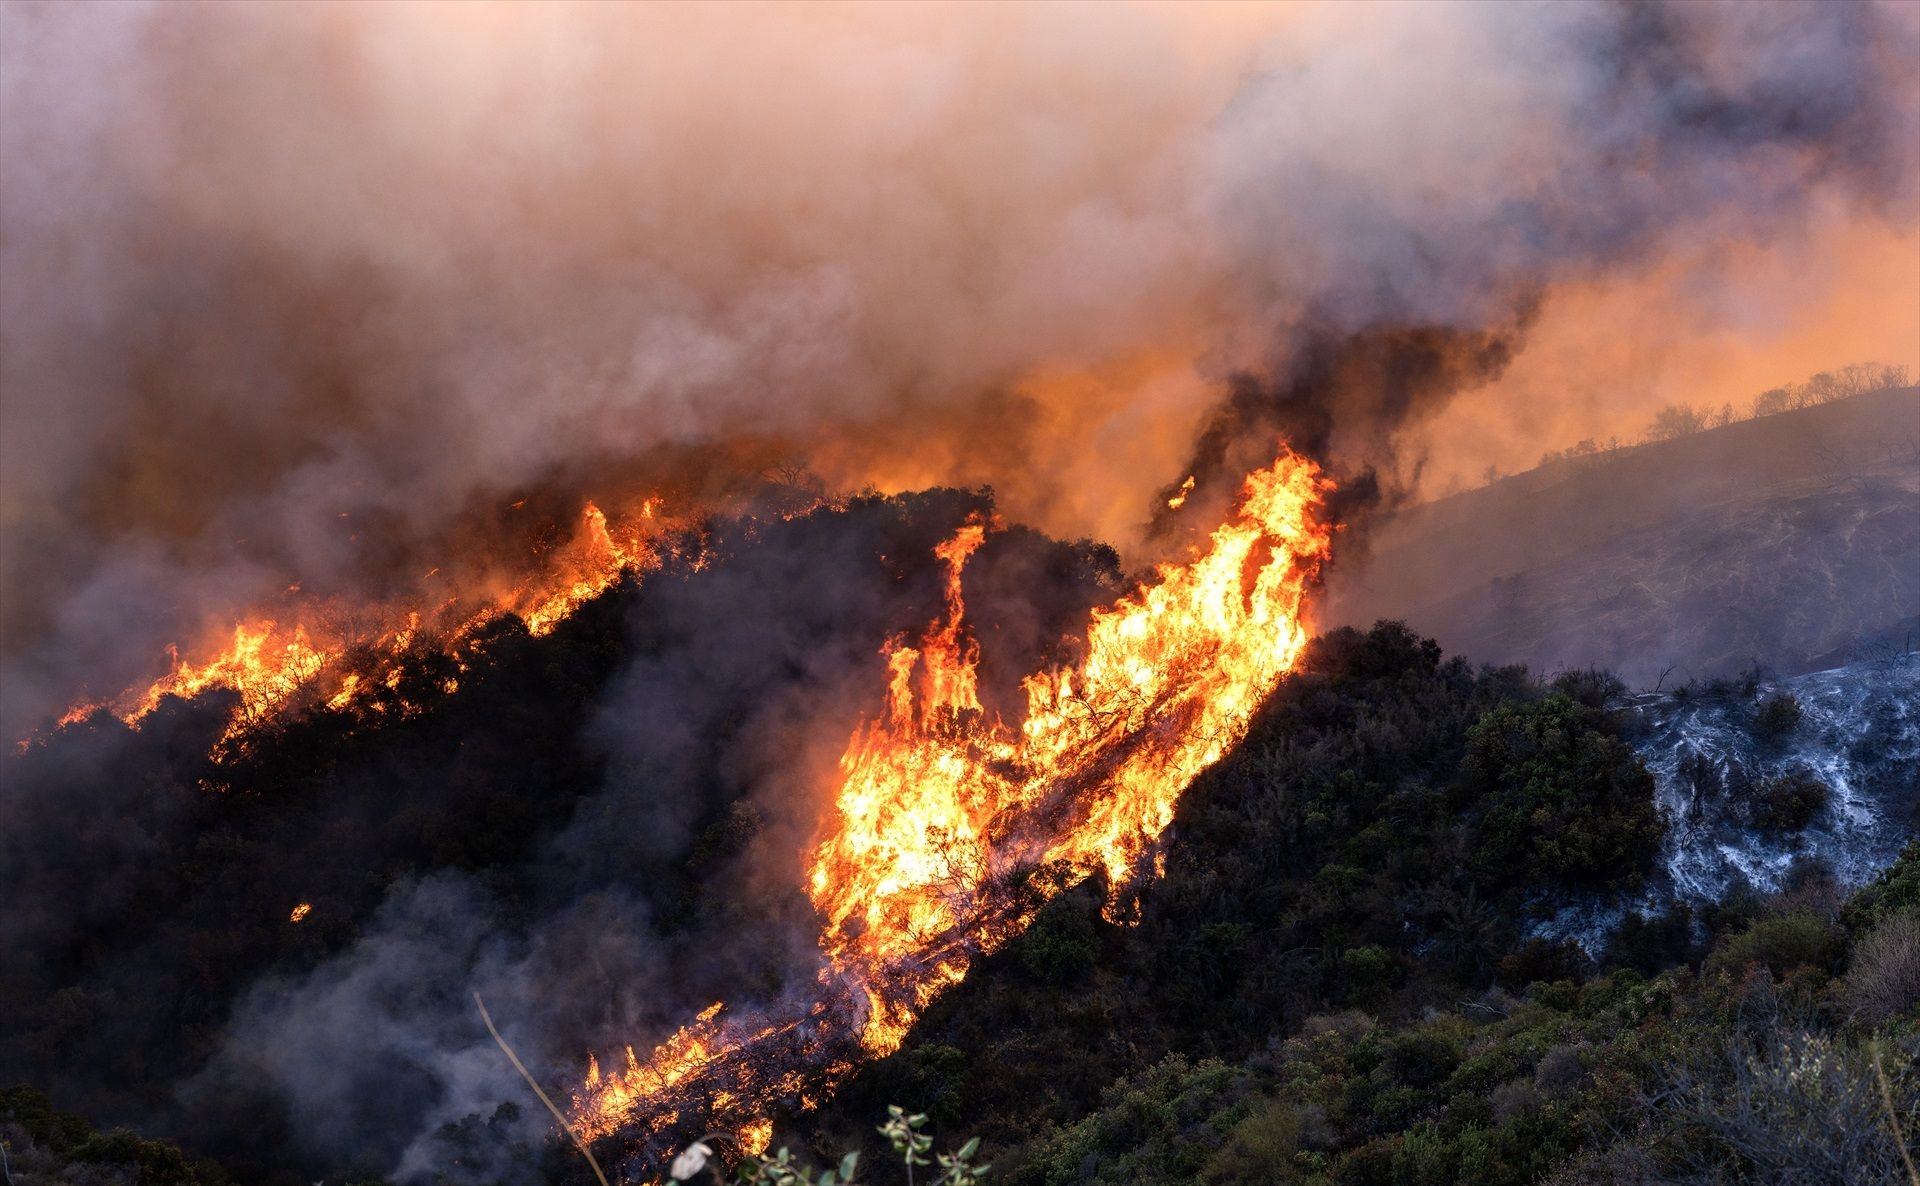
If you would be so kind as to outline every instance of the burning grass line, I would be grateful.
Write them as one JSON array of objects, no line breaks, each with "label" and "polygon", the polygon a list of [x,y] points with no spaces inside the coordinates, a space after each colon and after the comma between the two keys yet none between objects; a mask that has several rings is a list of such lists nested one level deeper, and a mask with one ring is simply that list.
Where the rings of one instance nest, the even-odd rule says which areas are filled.
[{"label": "burning grass line", "polygon": [[609,1186],[608,1180],[602,1171],[587,1144],[580,1138],[566,1118],[542,1089],[497,1029],[477,989],[472,996],[488,1031],[516,1069],[536,1094],[588,1162],[601,1186]]}]

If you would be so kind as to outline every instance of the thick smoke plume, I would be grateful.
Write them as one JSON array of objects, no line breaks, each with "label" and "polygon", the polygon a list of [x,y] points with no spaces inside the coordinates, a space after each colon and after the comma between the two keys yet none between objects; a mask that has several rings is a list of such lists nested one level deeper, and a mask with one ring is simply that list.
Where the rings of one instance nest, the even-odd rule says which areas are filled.
[{"label": "thick smoke plume", "polygon": [[[1523,454],[1645,411],[1643,387],[1687,374],[1694,338],[1753,343],[1739,374],[1801,375],[1814,329],[1847,320],[1851,356],[1920,362],[1920,319],[1907,278],[1920,279],[1920,15],[1902,3],[1230,6],[14,5],[0,9],[0,678],[0,732],[20,737],[75,698],[150,678],[164,643],[197,639],[282,590],[402,592],[449,549],[487,540],[486,509],[611,474],[645,485],[694,456],[748,468],[802,458],[838,487],[994,486],[1008,518],[1152,550],[1205,518],[1283,434],[1322,457],[1360,493],[1402,499],[1506,449]],[[538,1132],[538,1118],[496,1112],[514,1086],[464,1016],[469,988],[483,988],[531,1055],[560,1061],[577,1035],[655,1034],[720,978],[777,980],[801,949],[750,967],[660,940],[641,875],[686,853],[704,808],[735,795],[775,804],[756,854],[794,853],[849,720],[873,689],[875,630],[912,626],[890,572],[837,582],[825,537],[673,620],[693,641],[660,643],[611,682],[585,744],[607,764],[606,785],[527,857],[539,890],[515,897],[462,872],[409,877],[340,953],[240,996],[221,1056],[191,1077],[185,1115],[213,1115],[224,1098],[267,1099],[303,1155],[352,1146],[424,1176],[445,1124],[498,1124],[501,1144]],[[65,843],[73,804],[59,779],[6,800],[0,833],[18,853]],[[1072,615],[1005,611],[1007,632],[1045,641]],[[767,931],[803,948],[810,920],[772,908]],[[733,622],[800,622],[780,638],[741,638]],[[1627,304],[1647,355],[1617,345]],[[101,862],[146,840],[105,831]],[[343,1018],[377,1018],[342,1056]],[[1176,516],[1163,506],[1187,475],[1197,488]],[[685,786],[720,766],[728,793]],[[1572,372],[1603,356],[1608,384]]]},{"label": "thick smoke plume", "polygon": [[[1189,444],[1230,373],[1245,371],[1297,404],[1303,384],[1351,332],[1504,333],[1561,291],[1641,283],[1650,269],[1685,272],[1658,292],[1675,325],[1804,321],[1860,294],[1840,283],[1817,309],[1784,277],[1728,309],[1730,280],[1878,226],[1872,259],[1915,257],[1916,18],[1905,5],[1503,5],[1482,7],[869,9],[830,7],[14,6],[5,9],[3,329],[6,729],[17,736],[87,683],[98,695],[150,675],[165,642],[193,642],[293,582],[395,581],[443,562],[436,538],[450,515],[568,472],[677,443],[769,436],[848,486],[993,482],[1009,512],[1060,532],[1133,540],[1154,488],[1179,481]],[[1376,446],[1438,411],[1439,397],[1408,407],[1330,406],[1330,442],[1380,466]],[[1920,316],[1887,293],[1876,356],[1908,361]],[[1512,416],[1549,435],[1538,372]],[[1423,459],[1416,435],[1390,463],[1403,487]]]}]

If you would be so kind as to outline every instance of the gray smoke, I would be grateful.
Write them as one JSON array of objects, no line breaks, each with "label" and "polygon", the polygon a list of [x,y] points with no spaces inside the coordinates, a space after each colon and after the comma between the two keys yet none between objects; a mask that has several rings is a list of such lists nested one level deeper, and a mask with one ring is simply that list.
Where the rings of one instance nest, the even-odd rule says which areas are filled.
[{"label": "gray smoke", "polygon": [[[351,585],[445,562],[433,543],[449,516],[568,467],[744,433],[783,435],[834,457],[837,479],[994,481],[1010,511],[1064,532],[1126,530],[1177,469],[1212,396],[1205,378],[1244,368],[1280,384],[1311,344],[1384,324],[1481,331],[1569,283],[1712,247],[1770,250],[1835,208],[1911,226],[1915,210],[1916,20],[1892,4],[1341,6],[1259,14],[1151,8],[821,13],[791,9],[546,6],[460,14],[432,6],[11,5],[5,8],[0,383],[5,533],[0,638],[9,693],[0,728],[21,735],[85,686],[99,696],[153,674],[163,643],[199,640],[291,583]],[[1196,364],[1088,384],[1023,383],[1149,354]],[[1400,426],[1343,406],[1357,465]],[[1004,451],[968,444],[982,435],[1024,443]]]},{"label": "gray smoke", "polygon": [[[1703,251],[1771,251],[1833,214],[1912,227],[1920,197],[1920,19],[1904,4],[1564,4],[1330,6],[1263,14],[1172,7],[835,10],[772,7],[10,5],[0,11],[0,524],[0,731],[22,736],[86,686],[101,694],[148,675],[163,644],[219,626],[291,582],[372,583],[419,564],[462,511],[574,469],[749,435],[820,449],[845,484],[899,472],[997,484],[1006,512],[1077,532],[1146,520],[1153,492],[1191,472],[1206,479],[1191,508],[1213,506],[1281,431],[1385,491],[1407,488],[1423,460],[1405,434],[1525,349],[1528,319],[1558,291]],[[759,571],[745,588],[702,604],[698,645],[634,658],[592,729],[609,781],[539,857],[528,901],[444,870],[405,883],[356,944],[306,976],[260,983],[237,1004],[224,1054],[187,1090],[201,1104],[262,1091],[284,1104],[306,1153],[375,1152],[403,1177],[429,1176],[444,1126],[473,1118],[509,1150],[542,1120],[498,1111],[515,1088],[472,1021],[468,993],[482,989],[530,1056],[564,1066],[575,1034],[657,1036],[716,985],[796,974],[810,932],[788,875],[847,727],[871,684],[886,584],[812,585],[809,607],[766,608],[795,574]],[[632,869],[688,850],[713,730],[726,724],[725,795],[762,805],[763,826],[739,875],[767,882],[758,955],[659,941]],[[1047,381],[1171,355],[1184,380]],[[840,559],[825,551],[803,564],[811,581]]]}]

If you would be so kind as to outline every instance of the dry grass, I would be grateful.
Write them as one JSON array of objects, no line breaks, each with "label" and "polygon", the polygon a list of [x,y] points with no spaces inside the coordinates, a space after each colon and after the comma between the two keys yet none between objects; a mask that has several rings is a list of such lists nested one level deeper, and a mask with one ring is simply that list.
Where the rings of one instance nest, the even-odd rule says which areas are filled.
[{"label": "dry grass", "polygon": [[543,1090],[499,1032],[477,991],[473,996],[487,1029],[516,1069],[526,1081],[588,1162],[601,1186],[609,1186],[608,1181],[588,1146],[578,1135],[568,1121]]}]

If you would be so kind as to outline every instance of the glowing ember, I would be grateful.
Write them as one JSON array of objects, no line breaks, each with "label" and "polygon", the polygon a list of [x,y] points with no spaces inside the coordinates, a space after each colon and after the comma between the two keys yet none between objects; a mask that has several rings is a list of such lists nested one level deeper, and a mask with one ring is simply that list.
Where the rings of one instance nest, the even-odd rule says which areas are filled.
[{"label": "glowing ember", "polygon": [[1190,475],[1186,478],[1176,494],[1167,500],[1167,507],[1176,510],[1183,506],[1195,485],[1195,477]]},{"label": "glowing ember", "polygon": [[889,640],[887,711],[855,734],[842,760],[843,781],[810,863],[807,889],[822,919],[822,965],[814,996],[757,1016],[709,1009],[652,1053],[608,1077],[594,1065],[573,1110],[579,1129],[593,1137],[625,1132],[647,1149],[682,1119],[737,1132],[762,1132],[771,1108],[812,1104],[843,1080],[859,1059],[892,1052],[929,1001],[965,975],[972,961],[1021,932],[1047,896],[1101,872],[1115,894],[1143,871],[1183,789],[1242,736],[1257,705],[1294,665],[1309,636],[1301,616],[1307,590],[1328,550],[1329,530],[1318,516],[1329,485],[1310,462],[1288,455],[1249,477],[1234,513],[1191,564],[1161,567],[1157,581],[1092,617],[1081,664],[1027,679],[1028,714],[1018,729],[983,717],[976,695],[977,648],[964,628],[961,571],[990,528],[971,521],[937,551],[948,567],[947,612],[917,649]]},{"label": "glowing ember", "polygon": [[297,924],[304,920],[310,913],[312,908],[310,903],[302,902],[295,906],[290,913],[289,922]]}]

